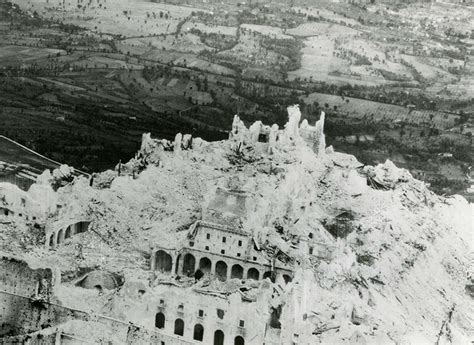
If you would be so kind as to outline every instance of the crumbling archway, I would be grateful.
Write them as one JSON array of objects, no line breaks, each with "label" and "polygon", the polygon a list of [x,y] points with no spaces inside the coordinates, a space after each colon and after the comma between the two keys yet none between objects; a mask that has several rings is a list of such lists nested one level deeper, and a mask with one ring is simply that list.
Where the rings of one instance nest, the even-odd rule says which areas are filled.
[{"label": "crumbling archway", "polygon": [[87,231],[90,223],[89,221],[82,221],[78,223],[76,223],[77,233],[82,233]]},{"label": "crumbling archway", "polygon": [[160,312],[156,314],[155,319],[155,327],[160,328],[158,329],[163,329],[165,326],[165,315],[162,313]]},{"label": "crumbling archway", "polygon": [[49,240],[49,247],[53,247],[54,245],[54,236],[52,235],[50,235]]},{"label": "crumbling archway", "polygon": [[224,332],[220,330],[216,330],[214,334],[214,340],[213,344],[216,345],[224,345]]},{"label": "crumbling archway", "polygon": [[231,278],[235,278],[242,279],[243,277],[243,267],[237,264],[236,264],[232,266],[231,273]]},{"label": "crumbling archway", "polygon": [[118,276],[110,272],[102,270],[96,270],[88,273],[82,278],[76,282],[76,286],[79,286],[83,288],[89,289],[96,288],[100,287],[100,290],[106,289],[107,290],[111,290],[115,289],[120,285],[120,281]]},{"label": "crumbling archway", "polygon": [[204,328],[201,324],[197,324],[194,326],[194,330],[193,339],[196,340],[201,341],[203,340],[204,332]]},{"label": "crumbling archway", "polygon": [[63,235],[63,231],[61,228],[58,232],[57,237],[57,239],[56,243],[58,244],[62,243],[64,238]]},{"label": "crumbling archway", "polygon": [[160,250],[156,252],[155,261],[156,262],[155,269],[164,272],[171,272],[172,268],[172,258],[169,254],[162,250]]},{"label": "crumbling archway", "polygon": [[264,279],[269,278],[274,284],[276,280],[276,271],[268,271],[264,273],[263,278]]},{"label": "crumbling archway", "polygon": [[258,280],[259,278],[259,271],[255,268],[250,268],[247,273],[247,278],[249,279]]},{"label": "crumbling archway", "polygon": [[287,284],[292,281],[292,279],[290,275],[285,274],[282,276],[286,284],[287,282]]},{"label": "crumbling archway", "polygon": [[219,261],[216,263],[216,267],[215,271],[216,275],[219,280],[224,281],[227,279],[227,264],[223,261]]},{"label": "crumbling archway", "polygon": [[71,238],[71,226],[69,226],[66,228],[65,235],[65,239],[69,238],[70,236]]},{"label": "crumbling archway", "polygon": [[178,254],[178,256],[176,258],[175,271],[174,273],[178,275],[180,274],[179,270],[181,261],[182,259],[183,261],[182,254]]},{"label": "crumbling archway", "polygon": [[182,273],[185,275],[190,276],[194,274],[195,270],[195,265],[196,261],[194,256],[192,254],[188,253],[184,256],[183,263],[183,269]]},{"label": "crumbling archway", "polygon": [[234,341],[234,345],[245,345],[245,341],[243,337],[242,336],[239,336],[235,337]]},{"label": "crumbling archway", "polygon": [[175,320],[174,330],[174,334],[176,335],[183,336],[184,332],[184,322],[183,320],[178,318],[178,319]]},{"label": "crumbling archway", "polygon": [[204,273],[210,273],[211,271],[212,264],[211,260],[205,257],[202,257],[199,264],[199,269]]}]

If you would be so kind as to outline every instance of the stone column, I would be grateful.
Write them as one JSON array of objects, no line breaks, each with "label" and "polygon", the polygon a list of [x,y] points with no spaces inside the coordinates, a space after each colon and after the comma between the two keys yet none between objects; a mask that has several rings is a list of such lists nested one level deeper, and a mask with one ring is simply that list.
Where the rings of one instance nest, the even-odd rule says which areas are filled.
[{"label": "stone column", "polygon": [[194,270],[195,272],[200,268],[199,265],[201,259],[201,255],[196,252],[193,254],[195,258],[195,266]]},{"label": "stone column", "polygon": [[182,275],[183,274],[184,256],[187,253],[182,252],[177,255],[175,260],[176,262],[179,256],[180,258],[178,265],[178,269],[177,273],[178,275]]},{"label": "stone column", "polygon": [[228,264],[227,275],[226,280],[230,280],[231,278],[232,266],[233,266],[232,264]]},{"label": "stone column", "polygon": [[[52,248],[52,246],[50,246],[50,239],[52,235],[53,234],[49,233],[46,236],[45,245],[47,249],[50,248]],[[54,237],[53,239],[53,247],[54,245]]]},{"label": "stone column", "polygon": [[61,345],[61,331],[59,330],[57,330],[55,337],[55,345]]},{"label": "stone column", "polygon": [[58,231],[54,233],[54,246],[56,247],[58,246],[58,242],[60,242],[57,240],[61,240],[59,238],[59,231]]},{"label": "stone column", "polygon": [[172,275],[176,274],[177,263],[177,259],[178,257],[175,252],[172,256],[171,254],[172,258],[172,266],[171,273]]},{"label": "stone column", "polygon": [[211,259],[211,275],[215,275],[216,273],[216,265],[218,261],[219,260],[212,261]]},{"label": "stone column", "polygon": [[155,270],[156,264],[156,252],[157,251],[153,250],[150,257],[150,270],[153,271]]}]

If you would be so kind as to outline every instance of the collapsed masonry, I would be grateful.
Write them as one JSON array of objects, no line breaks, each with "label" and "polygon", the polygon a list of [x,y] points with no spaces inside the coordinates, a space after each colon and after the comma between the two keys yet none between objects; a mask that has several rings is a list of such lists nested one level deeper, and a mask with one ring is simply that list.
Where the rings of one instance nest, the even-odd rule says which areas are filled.
[{"label": "collapsed masonry", "polygon": [[[6,237],[1,249],[24,254],[25,260],[60,270],[49,300],[39,299],[29,292],[22,295],[25,311],[43,321],[37,324],[20,323],[6,331],[12,341],[54,343],[78,341],[99,343],[238,344],[390,343],[394,341],[414,343],[420,339],[435,339],[440,332],[437,323],[455,302],[458,307],[449,326],[451,337],[460,342],[467,338],[463,325],[468,295],[458,293],[465,279],[460,272],[469,266],[466,259],[468,231],[465,202],[457,198],[446,199],[435,196],[421,183],[389,162],[375,167],[363,167],[354,157],[338,153],[326,147],[324,135],[324,113],[314,127],[309,125],[296,106],[288,108],[289,120],[284,129],[256,122],[248,128],[236,115],[228,141],[210,143],[179,133],[173,142],[154,139],[148,134],[143,135],[141,149],[133,159],[111,171],[95,175],[93,182],[82,177],[54,192],[45,182],[47,173],[37,187],[48,198],[41,243],[17,239],[25,234],[24,219],[15,217],[0,235]],[[16,280],[30,280],[34,287],[36,278],[8,277],[0,282],[2,286],[15,285]],[[426,273],[426,267],[438,274],[435,282]],[[422,333],[413,324],[421,325]]]},{"label": "collapsed masonry", "polygon": [[255,243],[252,237],[237,226],[245,215],[245,207],[246,193],[239,191],[232,191],[218,188],[214,198],[200,221],[196,221],[190,228],[187,235],[187,241],[178,248],[170,248],[159,246],[153,251],[151,261],[151,269],[166,272],[186,275],[195,277],[199,279],[205,274],[215,275],[219,280],[225,281],[229,279],[264,279],[268,277],[275,281],[278,274],[288,283],[292,276],[292,266],[277,259],[277,254],[271,258],[264,257],[262,252],[255,249]]},{"label": "collapsed masonry", "polygon": [[302,138],[313,151],[319,156],[324,155],[326,148],[324,129],[325,112],[321,112],[321,117],[314,127],[309,125],[307,120],[303,120],[300,126],[301,114],[297,105],[288,108],[289,119],[284,130],[280,130],[277,124],[272,125],[274,126],[263,125],[261,121],[257,121],[247,129],[245,125],[236,114],[232,126],[232,130],[230,133],[230,140],[234,142],[234,149],[237,153],[241,153],[245,146],[249,144],[262,143],[267,143],[268,145],[263,146],[264,150],[271,154],[278,148],[283,148]]}]

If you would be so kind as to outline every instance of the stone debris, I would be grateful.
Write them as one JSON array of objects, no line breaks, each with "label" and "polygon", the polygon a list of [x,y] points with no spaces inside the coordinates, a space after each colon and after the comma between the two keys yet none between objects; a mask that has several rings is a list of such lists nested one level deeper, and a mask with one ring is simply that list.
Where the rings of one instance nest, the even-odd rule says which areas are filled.
[{"label": "stone debris", "polygon": [[[177,340],[192,343],[194,333],[207,344],[223,336],[233,340],[245,336],[245,343],[288,344],[369,344],[470,343],[469,317],[473,312],[469,254],[472,250],[472,207],[461,197],[444,198],[429,191],[427,186],[388,161],[375,167],[364,166],[354,157],[327,148],[324,136],[324,113],[313,127],[303,119],[297,106],[290,106],[288,124],[282,129],[257,122],[248,127],[235,115],[228,141],[210,143],[187,134],[177,134],[174,141],[155,139],[149,134],[143,134],[141,148],[129,162],[119,162],[114,170],[94,174],[93,178],[77,177],[69,182],[67,167],[41,175],[27,193],[10,185],[0,184],[0,250],[28,263],[33,269],[52,267],[62,279],[44,282],[25,268],[12,277],[0,270],[0,290],[10,290],[35,296],[35,286],[53,285],[53,304],[42,308],[60,314],[58,325],[46,324],[47,317],[34,318],[17,336],[32,334],[42,328],[94,343],[109,341],[116,343],[171,343]],[[24,314],[41,315],[34,306]],[[7,317],[5,325],[15,323]],[[457,307],[446,316],[452,305]]]}]

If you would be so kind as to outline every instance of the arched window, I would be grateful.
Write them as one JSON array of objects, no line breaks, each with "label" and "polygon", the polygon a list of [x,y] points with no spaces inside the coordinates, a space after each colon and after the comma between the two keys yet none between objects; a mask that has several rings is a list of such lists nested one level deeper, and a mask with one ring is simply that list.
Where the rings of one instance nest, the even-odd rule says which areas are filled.
[{"label": "arched window", "polygon": [[204,273],[210,273],[211,271],[211,267],[212,265],[211,260],[205,257],[204,257],[202,258],[201,259],[199,265],[200,270]]},{"label": "arched window", "polygon": [[258,280],[259,278],[259,271],[255,268],[250,268],[247,273],[247,278],[250,279]]},{"label": "arched window", "polygon": [[60,230],[59,231],[57,235],[57,244],[58,244],[62,243],[64,238],[63,237],[63,231],[62,229]]},{"label": "arched window", "polygon": [[183,260],[182,255],[183,254],[178,254],[178,256],[176,258],[175,272],[173,273],[176,273],[178,275],[180,274],[179,269],[181,260]]},{"label": "arched window", "polygon": [[268,271],[263,274],[263,279],[270,278],[271,278],[272,274],[272,272],[270,271]]},{"label": "arched window", "polygon": [[156,314],[155,319],[155,327],[160,328],[158,329],[163,329],[165,326],[165,315],[162,313],[160,312]]},{"label": "arched window", "polygon": [[203,339],[204,333],[204,329],[202,325],[201,324],[197,324],[194,326],[194,330],[193,339],[195,340],[202,341]]},{"label": "arched window", "polygon": [[233,267],[232,265],[231,274],[231,278],[235,278],[242,279],[243,277],[243,267],[237,264],[236,263]]},{"label": "arched window", "polygon": [[174,334],[177,335],[183,336],[184,332],[184,321],[181,319],[177,319],[175,320],[174,329]]},{"label": "arched window", "polygon": [[242,336],[239,336],[235,337],[234,341],[234,345],[245,345],[245,341],[243,337]]},{"label": "arched window", "polygon": [[290,275],[284,274],[283,277],[284,280],[287,284],[292,281],[292,279]]},{"label": "arched window", "polygon": [[69,226],[66,228],[65,235],[65,239],[69,238],[70,236],[71,238],[71,226]]},{"label": "arched window", "polygon": [[164,272],[171,272],[172,266],[172,259],[171,255],[167,254],[165,251],[159,250],[156,254],[155,261],[156,259],[156,270],[158,270]]},{"label": "arched window", "polygon": [[82,222],[76,223],[75,226],[77,230],[76,229],[76,233],[82,233],[87,231],[89,226],[89,223],[91,222],[83,221]]},{"label": "arched window", "polygon": [[194,274],[195,268],[195,261],[196,261],[193,255],[188,253],[184,257],[183,268],[183,272],[182,272],[184,275],[191,276]]},{"label": "arched window", "polygon": [[54,245],[54,236],[52,235],[50,235],[49,240],[49,247],[53,247]]},{"label": "arched window", "polygon": [[216,345],[224,345],[224,335],[223,331],[220,330],[216,330],[214,334],[214,340],[213,344]]},{"label": "arched window", "polygon": [[218,261],[216,264],[216,269],[215,271],[217,276],[219,280],[224,281],[227,279],[227,264],[223,261]]}]

